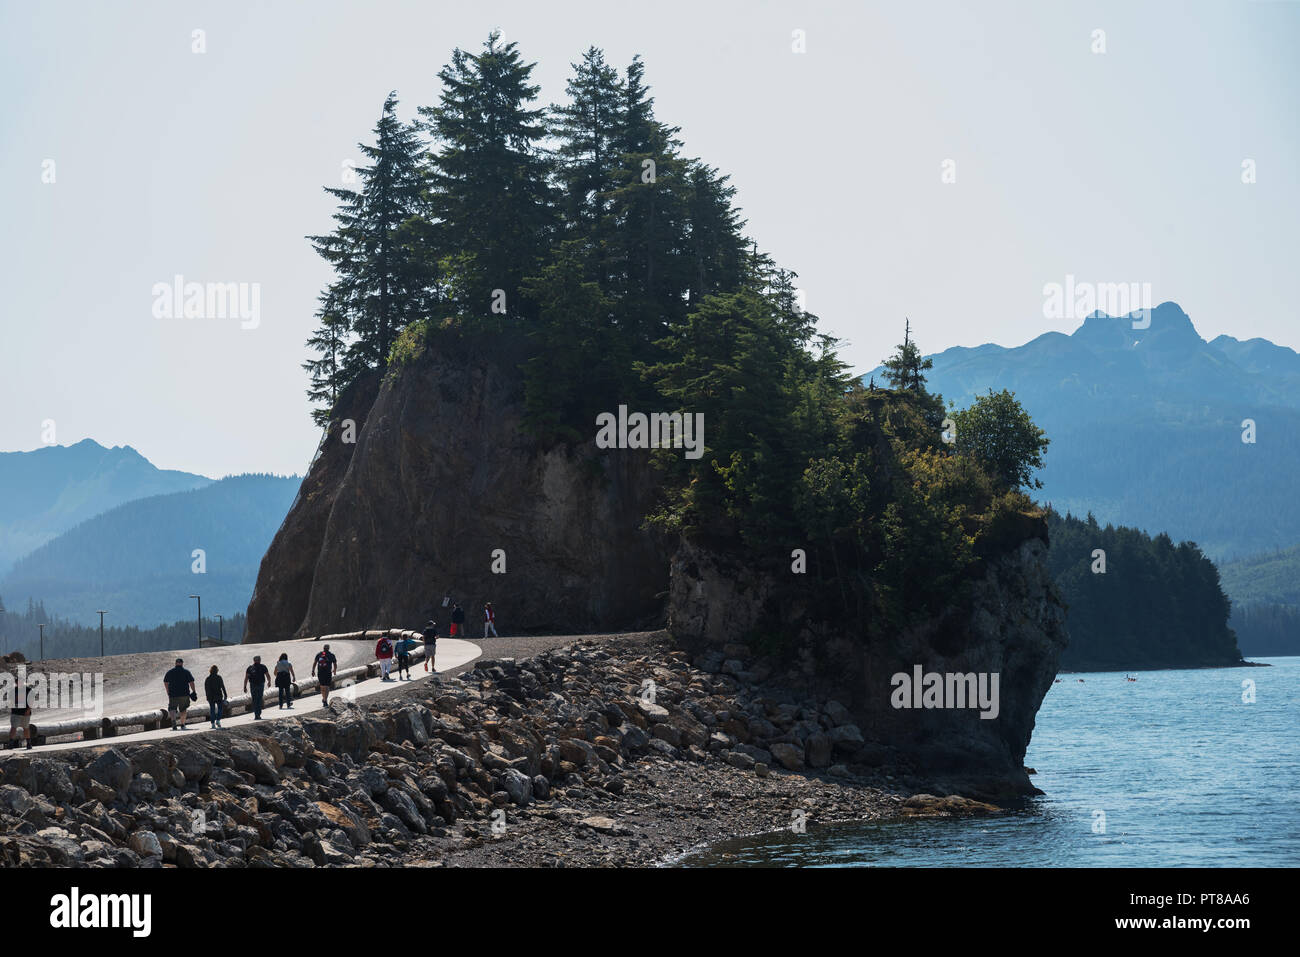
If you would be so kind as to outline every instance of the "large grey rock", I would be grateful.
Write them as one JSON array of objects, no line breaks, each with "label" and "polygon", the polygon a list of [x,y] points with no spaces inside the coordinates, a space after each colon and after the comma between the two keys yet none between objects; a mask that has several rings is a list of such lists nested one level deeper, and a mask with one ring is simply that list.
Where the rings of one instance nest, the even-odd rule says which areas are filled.
[{"label": "large grey rock", "polygon": [[[786,597],[789,576],[778,569],[768,572],[740,556],[717,553],[690,540],[682,540],[672,562],[668,629],[682,645],[718,648],[758,631],[788,635],[790,657],[799,663],[795,674],[832,698],[821,713],[834,732],[852,725],[870,732],[861,748],[851,730],[831,738],[833,749],[856,760],[872,757],[871,747],[887,745],[892,758],[906,760],[922,775],[941,775],[965,793],[995,801],[1036,792],[1023,766],[1038,707],[1050,686],[1067,639],[1063,608],[1046,562],[1047,527],[1040,513],[1010,514],[984,543],[980,576],[952,598],[942,614],[868,641],[843,622],[809,620],[808,608]],[[918,664],[927,673],[997,676],[999,682],[997,719],[981,719],[973,708],[894,708],[894,674],[910,675]],[[748,722],[755,744],[767,744],[778,736],[787,745],[818,733],[810,725],[817,716],[790,704]],[[784,766],[795,763],[789,752],[772,742],[773,756]],[[773,736],[763,721],[769,721],[784,734]]]},{"label": "large grey rock", "polygon": [[836,752],[841,752],[851,754],[856,753],[864,744],[864,738],[859,728],[855,724],[847,723],[832,728],[828,735]]},{"label": "large grey rock", "polygon": [[801,770],[804,766],[804,754],[803,749],[789,743],[779,742],[772,745],[771,750],[772,757],[782,766],[791,771]]},{"label": "large grey rock", "polygon": [[[569,633],[604,630],[659,613],[666,584],[668,551],[664,538],[642,529],[643,517],[657,497],[661,479],[647,455],[637,450],[575,451],[566,443],[535,440],[524,427],[525,410],[517,374],[518,357],[472,343],[447,340],[408,363],[362,378],[338,397],[333,424],[295,502],[264,557],[247,614],[248,642],[350,631],[377,622],[427,621],[431,582],[452,582],[472,622],[485,600],[499,598],[503,578],[509,577],[509,611],[502,605],[502,626],[515,629],[567,629]],[[509,543],[509,576],[500,576],[466,544],[470,541]],[[340,422],[355,422],[357,442],[340,442]]]},{"label": "large grey rock", "polygon": [[142,857],[157,857],[161,859],[163,855],[163,848],[158,838],[153,831],[145,830],[138,830],[131,833],[128,842],[130,849]]},{"label": "large grey rock", "polygon": [[0,785],[0,811],[14,817],[22,817],[35,808],[36,804],[28,790],[12,785]]},{"label": "large grey rock", "polygon": [[524,806],[528,804],[531,799],[533,790],[533,782],[526,774],[514,769],[509,769],[501,773],[501,785],[515,805]]},{"label": "large grey rock", "polygon": [[426,719],[427,709],[414,705],[410,705],[400,709],[393,714],[395,729],[394,739],[398,742],[409,741],[416,745],[421,745],[427,743],[429,739],[428,729],[426,725]]},{"label": "large grey rock", "polygon": [[120,793],[125,792],[132,778],[132,765],[117,748],[110,748],[86,766],[86,770],[92,779]]},{"label": "large grey rock", "polygon": [[259,743],[235,739],[230,746],[230,756],[236,770],[252,774],[257,783],[274,785],[279,783],[280,777],[273,758],[268,750]]},{"label": "large grey rock", "polygon": [[827,768],[831,762],[833,748],[831,740],[827,735],[818,733],[809,735],[805,741],[805,759],[808,765],[813,768]]}]

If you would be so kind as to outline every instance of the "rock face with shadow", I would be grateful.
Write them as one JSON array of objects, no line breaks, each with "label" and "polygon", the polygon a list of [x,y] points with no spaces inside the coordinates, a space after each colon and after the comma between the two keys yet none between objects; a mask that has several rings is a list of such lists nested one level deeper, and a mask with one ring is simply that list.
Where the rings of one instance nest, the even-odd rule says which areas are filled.
[{"label": "rock face with shadow", "polygon": [[[542,444],[524,429],[522,389],[513,359],[462,342],[447,352],[425,354],[377,379],[360,382],[343,400],[298,498],[264,558],[249,609],[245,642],[343,632],[375,626],[419,627],[432,616],[445,631],[451,610],[440,603],[449,594],[464,606],[470,635],[481,634],[483,602],[492,600],[502,631],[571,633],[613,629],[661,620],[671,546],[640,526],[656,492],[656,475],[644,450],[597,451],[593,439],[573,444]],[[345,443],[345,419],[355,422],[355,444]]]},{"label": "rock face with shadow", "polygon": [[[941,615],[872,642],[779,595],[776,579],[687,541],[673,558],[668,627],[675,639],[693,652],[695,663],[709,671],[721,670],[808,698],[835,701],[861,732],[863,740],[856,762],[905,768],[934,783],[936,789],[1000,801],[1037,792],[1022,767],[1038,709],[1055,676],[1057,663],[1068,641],[1062,607],[1046,566],[1047,523],[1026,518],[1025,537],[986,559],[968,594]],[[997,676],[996,717],[982,718],[980,707],[899,708],[895,675],[914,676],[917,665],[923,674]],[[786,744],[811,764],[823,746],[826,729],[792,725]],[[798,635],[782,654],[765,656],[753,647],[752,636],[763,633]]]}]

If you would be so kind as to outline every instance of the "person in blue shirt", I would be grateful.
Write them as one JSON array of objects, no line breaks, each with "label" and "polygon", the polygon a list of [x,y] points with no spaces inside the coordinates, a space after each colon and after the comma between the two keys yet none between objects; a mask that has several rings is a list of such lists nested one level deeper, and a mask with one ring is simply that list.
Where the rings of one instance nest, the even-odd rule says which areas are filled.
[{"label": "person in blue shirt", "polygon": [[404,637],[396,644],[398,662],[399,678],[404,670],[407,681],[410,680],[410,672],[411,652],[416,648],[418,643],[409,637]]}]

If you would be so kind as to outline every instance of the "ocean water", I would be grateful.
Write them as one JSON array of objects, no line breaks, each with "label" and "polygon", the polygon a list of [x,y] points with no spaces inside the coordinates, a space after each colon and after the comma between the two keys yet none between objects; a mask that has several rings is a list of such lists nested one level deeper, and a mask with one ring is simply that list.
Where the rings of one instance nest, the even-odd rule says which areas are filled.
[{"label": "ocean water", "polygon": [[[1119,673],[1067,673],[1047,692],[1024,763],[1038,772],[1031,780],[1045,793],[1024,809],[984,818],[913,820],[816,828],[813,820],[804,835],[788,831],[722,842],[683,859],[684,866],[1008,866],[1055,867],[1300,866],[1300,657],[1256,659],[1272,667],[1136,672],[1132,683]],[[1243,702],[1246,681],[1254,683],[1254,702]]]}]

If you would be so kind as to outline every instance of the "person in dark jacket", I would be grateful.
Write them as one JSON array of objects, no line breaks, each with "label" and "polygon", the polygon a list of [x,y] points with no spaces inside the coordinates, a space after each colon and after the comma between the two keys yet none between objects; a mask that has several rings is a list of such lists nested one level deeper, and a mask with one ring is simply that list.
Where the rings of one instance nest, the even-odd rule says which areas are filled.
[{"label": "person in dark jacket", "polygon": [[427,673],[431,669],[436,672],[434,663],[438,633],[436,623],[431,619],[426,625],[422,633],[425,653],[424,660],[424,669]]},{"label": "person in dark jacket", "polygon": [[329,644],[325,644],[322,651],[318,653],[313,660],[312,675],[318,679],[322,705],[328,707],[328,700],[333,680],[333,675],[338,666],[337,657],[331,653]]},{"label": "person in dark jacket", "polygon": [[464,611],[460,604],[456,602],[451,617],[451,628],[450,633],[452,637],[462,637],[464,632],[465,615]]},{"label": "person in dark jacket", "polygon": [[228,697],[223,678],[219,674],[218,665],[211,665],[209,676],[205,680],[205,696],[209,706],[209,716],[211,728],[222,728],[221,721],[224,714],[224,703]]},{"label": "person in dark jacket", "polygon": [[17,741],[25,740],[26,749],[30,750],[34,745],[31,738],[30,719],[32,713],[31,700],[34,684],[28,684],[24,689],[24,694],[21,702],[15,701],[10,712],[10,733],[7,747],[11,749],[18,747]]},{"label": "person in dark jacket", "polygon": [[177,730],[178,716],[182,732],[186,729],[186,718],[188,706],[192,700],[197,700],[197,695],[194,690],[194,676],[184,667],[182,658],[176,658],[174,667],[164,675],[164,685],[168,695],[168,708],[173,730]]},{"label": "person in dark jacket", "polygon": [[265,685],[271,676],[265,665],[261,663],[260,656],[254,656],[253,663],[246,670],[243,691],[250,692],[254,714],[254,720],[260,720],[263,705],[263,696]]}]

